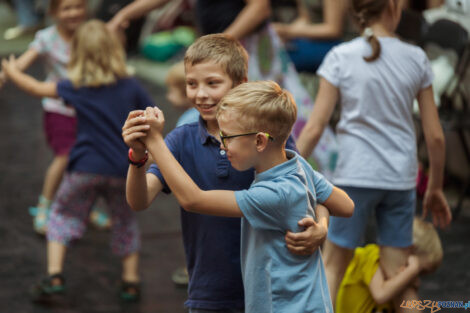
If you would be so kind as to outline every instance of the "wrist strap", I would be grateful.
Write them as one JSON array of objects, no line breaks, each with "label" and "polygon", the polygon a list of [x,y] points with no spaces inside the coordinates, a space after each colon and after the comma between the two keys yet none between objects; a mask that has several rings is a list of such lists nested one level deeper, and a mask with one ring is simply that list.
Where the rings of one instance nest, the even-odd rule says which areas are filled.
[{"label": "wrist strap", "polygon": [[139,168],[146,164],[147,161],[149,157],[148,154],[148,153],[146,150],[144,158],[138,161],[135,161],[132,156],[132,153],[133,151],[131,147],[128,152],[128,159],[129,163]]}]

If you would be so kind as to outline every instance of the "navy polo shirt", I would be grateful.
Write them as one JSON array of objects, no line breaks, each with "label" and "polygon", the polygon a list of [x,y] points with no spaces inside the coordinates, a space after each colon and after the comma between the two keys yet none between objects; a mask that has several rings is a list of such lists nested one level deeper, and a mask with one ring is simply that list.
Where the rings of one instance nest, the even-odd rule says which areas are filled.
[{"label": "navy polo shirt", "polygon": [[[186,255],[187,267],[191,278],[188,287],[188,299],[184,304],[190,308],[212,309],[244,308],[244,296],[240,262],[240,218],[219,217],[187,212],[181,208],[181,217],[183,240]],[[165,141],[170,151],[201,190],[241,190],[249,188],[254,179],[254,170],[249,170],[241,172],[234,169],[227,158],[225,152],[220,149],[220,142],[208,132],[203,121],[200,117],[198,122],[184,125],[175,129],[166,136]],[[156,175],[164,185],[164,192],[169,193],[170,191],[161,173],[156,165],[152,164],[148,172]],[[295,149],[295,142],[290,138],[287,146]]]},{"label": "navy polo shirt", "polygon": [[148,106],[154,106],[153,102],[147,92],[143,89],[135,78],[123,78],[113,84],[96,87],[85,87],[75,88],[69,80],[61,80],[57,86],[57,94],[69,105],[75,107],[77,118],[77,136],[76,141],[69,155],[68,171],[89,173],[126,178],[128,167],[127,153],[128,149],[122,138],[122,127],[130,111],[137,110],[143,110]]}]

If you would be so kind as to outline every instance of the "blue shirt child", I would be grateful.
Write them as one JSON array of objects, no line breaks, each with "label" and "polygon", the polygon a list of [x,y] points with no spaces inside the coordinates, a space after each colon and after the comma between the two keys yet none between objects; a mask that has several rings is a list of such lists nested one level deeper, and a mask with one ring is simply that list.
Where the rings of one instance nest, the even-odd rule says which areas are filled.
[{"label": "blue shirt child", "polygon": [[[187,212],[181,208],[181,219],[183,239],[188,271],[191,277],[188,287],[188,299],[184,304],[191,308],[199,308],[216,310],[240,308],[244,308],[244,294],[240,263],[240,218],[219,217]],[[234,169],[227,158],[224,150],[220,150],[220,142],[207,131],[204,121],[200,117],[198,122],[184,125],[173,130],[166,136],[165,141],[169,149],[180,164],[197,185],[203,190],[223,189],[228,190],[240,190],[249,188],[254,178],[254,171],[250,170],[241,172]],[[158,167],[153,163],[148,171],[158,177],[164,186],[163,192],[169,193],[170,191]],[[295,150],[295,144],[291,138],[286,145]]]},{"label": "blue shirt child", "polygon": [[69,156],[68,171],[90,173],[118,177],[126,177],[128,168],[127,154],[128,148],[122,138],[122,126],[131,110],[144,110],[148,106],[154,105],[147,92],[143,89],[135,78],[126,78],[119,80],[114,84],[97,87],[85,87],[75,88],[69,80],[62,80],[57,84],[57,94],[64,99],[65,103],[75,108],[77,116],[77,138]]},{"label": "blue shirt child", "polygon": [[294,151],[286,150],[289,160],[257,175],[253,183],[249,189],[235,192],[236,201],[243,214],[241,229],[241,263],[245,292],[245,312],[333,312],[323,264],[319,248],[313,255],[305,256],[293,255],[287,250],[284,238],[286,230],[297,232],[301,230],[297,224],[299,220],[306,216],[315,217],[314,211],[317,201],[322,203],[329,197],[333,189],[332,185],[320,174],[312,169],[310,165]]}]

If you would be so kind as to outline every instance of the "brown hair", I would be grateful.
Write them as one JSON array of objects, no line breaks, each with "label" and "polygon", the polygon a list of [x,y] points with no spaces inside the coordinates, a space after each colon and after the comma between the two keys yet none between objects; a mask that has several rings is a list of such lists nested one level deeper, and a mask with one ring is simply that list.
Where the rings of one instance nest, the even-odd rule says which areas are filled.
[{"label": "brown hair", "polygon": [[[375,19],[379,18],[382,13],[387,7],[389,0],[352,0],[351,8],[354,18],[363,32]],[[368,41],[372,48],[372,55],[363,58],[368,62],[376,60],[380,55],[381,51],[381,47],[380,43],[375,35],[372,33],[370,34],[365,34]]]},{"label": "brown hair", "polygon": [[[59,7],[62,1],[63,0],[49,0],[48,13],[48,14],[53,15],[55,15],[56,14]],[[87,0],[82,0],[86,8],[87,4]]]},{"label": "brown hair", "polygon": [[125,53],[121,43],[114,34],[109,31],[104,23],[98,20],[90,20],[79,27],[73,37],[71,47],[71,58],[68,67],[68,76],[75,87],[85,86],[94,87],[111,84],[122,78],[129,76],[125,61]]},{"label": "brown hair", "polygon": [[273,81],[255,81],[241,84],[231,90],[220,100],[217,113],[217,119],[226,114],[236,114],[240,125],[248,132],[266,132],[275,138],[275,142],[282,146],[287,139],[297,118],[297,108],[294,100],[291,94],[287,91],[281,88],[278,84]]},{"label": "brown hair", "polygon": [[246,51],[239,41],[228,35],[222,34],[212,34],[198,38],[188,49],[185,54],[184,60],[184,64],[194,65],[208,61],[212,61],[222,66],[227,74],[235,85],[242,83],[247,78],[248,64],[248,55]]}]

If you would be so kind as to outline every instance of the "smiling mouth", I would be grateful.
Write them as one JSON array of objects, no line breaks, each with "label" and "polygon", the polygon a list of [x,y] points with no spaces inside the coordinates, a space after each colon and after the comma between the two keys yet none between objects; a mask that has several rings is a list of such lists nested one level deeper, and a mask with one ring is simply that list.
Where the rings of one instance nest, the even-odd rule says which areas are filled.
[{"label": "smiling mouth", "polygon": [[203,110],[209,110],[215,107],[217,105],[215,104],[199,104],[198,107]]}]

